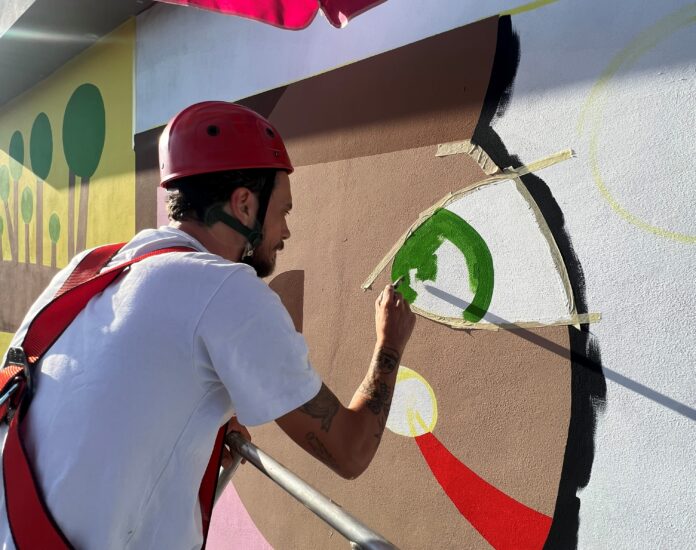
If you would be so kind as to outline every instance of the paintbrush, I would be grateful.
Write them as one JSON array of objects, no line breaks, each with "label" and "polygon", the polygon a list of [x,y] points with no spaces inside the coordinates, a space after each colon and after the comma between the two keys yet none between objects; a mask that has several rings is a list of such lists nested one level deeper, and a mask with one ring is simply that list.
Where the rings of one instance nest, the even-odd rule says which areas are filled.
[{"label": "paintbrush", "polygon": [[392,283],[392,285],[393,289],[396,291],[399,285],[400,285],[404,278],[404,275],[403,275],[399,277]]}]

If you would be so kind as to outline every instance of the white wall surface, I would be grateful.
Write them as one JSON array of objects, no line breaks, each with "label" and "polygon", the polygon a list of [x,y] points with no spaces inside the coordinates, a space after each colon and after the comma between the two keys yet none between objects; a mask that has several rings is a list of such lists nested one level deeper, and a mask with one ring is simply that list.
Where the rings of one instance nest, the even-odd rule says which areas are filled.
[{"label": "white wall surface", "polygon": [[[481,324],[521,323],[538,322],[548,324],[574,324],[572,302],[564,284],[565,272],[559,273],[549,244],[542,228],[526,197],[521,194],[513,180],[506,180],[480,187],[449,204],[446,208],[464,220],[481,236],[491,254],[495,273],[492,298],[486,313],[481,320]],[[469,284],[469,274],[463,254],[450,240],[445,240],[436,252],[438,269],[435,281],[418,282],[415,269],[411,270],[410,281],[418,296],[413,305],[434,315],[457,320],[462,319],[463,310],[475,299]],[[453,303],[447,294],[456,299],[458,303]]]},{"label": "white wall surface", "polygon": [[26,11],[36,0],[0,0],[0,37],[4,35],[12,26]]},{"label": "white wall surface", "polygon": [[[607,188],[623,208],[647,223],[692,238],[682,241],[659,235],[628,222],[613,209],[594,181],[588,128],[579,132],[579,120],[593,87],[610,64],[637,37],[651,36],[667,27],[665,17],[690,3],[682,1],[640,2],[561,2],[512,18],[521,41],[521,59],[510,106],[494,126],[510,152],[526,163],[565,147],[576,149],[577,157],[540,173],[564,212],[569,233],[585,274],[589,309],[603,313],[603,320],[591,328],[598,339],[607,380],[607,408],[598,425],[595,456],[590,483],[581,495],[579,549],[696,548],[696,422],[668,407],[676,404],[647,390],[651,390],[692,409],[696,408],[696,315],[693,301],[696,294],[696,187],[691,174],[696,151],[696,24],[665,34],[664,40],[643,42],[634,59],[630,54],[607,85],[598,136],[597,168]],[[696,14],[696,4],[691,3],[691,18]]]},{"label": "white wall surface", "polygon": [[246,19],[221,15],[205,11],[160,3],[137,18],[137,50],[136,133],[164,124],[181,109],[195,102],[206,100],[236,100],[410,43],[526,3],[522,0],[490,0],[483,2],[464,0],[390,0],[355,18],[343,29],[336,29],[320,14],[308,28],[302,31],[287,31]]}]

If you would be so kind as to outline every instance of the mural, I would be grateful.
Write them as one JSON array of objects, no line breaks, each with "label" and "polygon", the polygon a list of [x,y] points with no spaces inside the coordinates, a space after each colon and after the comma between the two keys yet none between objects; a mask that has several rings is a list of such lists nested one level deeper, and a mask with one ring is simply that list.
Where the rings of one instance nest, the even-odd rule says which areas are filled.
[{"label": "mural", "polygon": [[[669,0],[627,16],[625,4],[593,2],[581,9],[564,2],[512,19],[519,38],[519,59],[508,57],[515,69],[500,73],[504,105],[502,116],[490,112],[491,127],[480,126],[473,138],[502,167],[532,160],[548,149],[549,142],[572,146],[578,158],[541,172],[542,181],[533,175],[523,178],[552,229],[566,226],[569,233],[553,232],[564,258],[581,257],[583,263],[566,262],[580,311],[590,305],[602,312],[602,321],[590,327],[591,332],[570,330],[575,349],[588,349],[586,356],[574,353],[572,386],[585,388],[585,392],[573,393],[573,408],[555,518],[565,518],[565,523],[554,521],[548,545],[563,547],[558,537],[577,528],[576,513],[581,518],[576,542],[579,548],[693,547],[693,530],[673,522],[675,517],[687,517],[693,524],[696,483],[685,480],[684,456],[693,456],[696,410],[692,364],[696,359],[693,335],[684,338],[683,327],[692,325],[692,278],[686,275],[694,261],[694,187],[684,179],[696,150],[693,138],[693,113],[694,57],[696,35],[694,2]],[[660,304],[660,322],[648,329],[655,312],[643,304]],[[601,371],[606,381],[598,375],[597,341],[601,343]],[[595,438],[586,435],[593,424]],[[689,494],[684,501],[674,495]]]},{"label": "mural", "polygon": [[611,98],[613,80],[631,70],[641,61],[641,57],[647,55],[664,41],[683,31],[693,33],[693,26],[696,20],[696,6],[692,3],[667,13],[657,21],[639,33],[620,51],[610,61],[588,95],[578,123],[578,131],[589,139],[589,160],[593,179],[604,200],[609,204],[613,211],[626,221],[640,229],[657,236],[685,244],[696,244],[696,233],[677,230],[654,223],[643,214],[634,212],[614,196],[607,183],[602,165],[602,128],[609,114],[604,112],[615,104],[618,98]]},{"label": "mural", "polygon": [[[594,371],[596,387],[586,385],[587,372],[576,372],[577,360],[590,361],[584,329],[592,314],[583,299],[583,288],[573,276],[580,268],[563,225],[548,216],[554,197],[539,202],[528,181],[544,186],[534,171],[558,163],[574,162],[567,143],[549,143],[539,161],[525,165],[518,159],[502,157],[490,142],[492,114],[501,113],[515,75],[520,48],[509,17],[494,17],[241,101],[270,118],[283,134],[294,162],[292,240],[279,259],[279,274],[270,284],[294,310],[311,349],[313,361],[331,387],[340,393],[350,391],[361,377],[371,354],[373,294],[359,289],[403,277],[400,289],[422,316],[402,365],[387,436],[373,466],[358,480],[347,484],[305,457],[273,425],[254,430],[255,441],[361,518],[377,518],[380,531],[399,546],[458,548],[541,548],[545,545],[575,546],[579,512],[564,498],[586,482],[591,468],[594,414],[603,401],[603,378]],[[270,484],[260,483],[254,471],[239,471],[234,485],[258,533],[245,524],[244,543],[278,548],[343,547],[345,542]],[[136,135],[138,192],[150,209],[137,208],[143,226],[156,224],[156,143],[161,127]],[[283,279],[301,271],[305,284],[282,284]],[[585,462],[566,459],[567,448],[580,449]]]},{"label": "mural", "polygon": [[132,71],[134,23],[130,21],[68,63],[53,75],[7,105],[0,113],[0,199],[2,203],[2,222],[0,226],[0,277],[6,286],[17,291],[0,294],[0,345],[4,348],[30,305],[57,271],[76,253],[101,243],[126,240],[134,233],[134,156],[131,149]]},{"label": "mural", "polygon": [[538,548],[543,546],[550,528],[551,518],[516,501],[484,480],[455,457],[433,433],[437,420],[437,402],[433,389],[423,377],[411,369],[400,366],[387,428],[395,433],[414,438],[433,475],[452,502],[460,512],[494,548]]},{"label": "mural", "polygon": [[[141,14],[135,159],[131,150],[133,23],[125,25],[0,111],[0,281],[14,292],[0,292],[0,347],[5,347],[27,306],[72,253],[96,244],[129,239],[133,231],[166,221],[162,192],[157,190],[157,139],[166,118],[187,104],[212,97],[239,98],[271,119],[285,136],[294,163],[292,239],[279,258],[279,274],[270,281],[308,341],[314,365],[345,403],[361,379],[371,354],[373,292],[364,289],[401,278],[400,289],[422,316],[400,370],[383,444],[371,468],[357,481],[345,482],[310,460],[273,425],[252,430],[255,442],[402,548],[552,548],[693,547],[693,464],[695,407],[693,326],[694,192],[689,164],[694,155],[693,100],[694,3],[670,0],[627,11],[625,3],[536,1],[514,9],[513,2],[476,3],[444,1],[433,8],[433,24],[412,17],[417,1],[386,3],[334,36],[322,26],[294,35],[244,22],[235,27],[228,72],[204,64],[233,20],[202,13],[180,17],[190,41],[166,25],[177,18],[162,5]],[[209,548],[344,548],[347,542],[251,468],[241,468],[214,515]],[[383,53],[378,53],[507,8],[509,16],[493,17]],[[259,45],[257,55],[237,56],[239,43]],[[188,63],[161,63],[161,51]],[[371,55],[370,59],[323,71]]]}]

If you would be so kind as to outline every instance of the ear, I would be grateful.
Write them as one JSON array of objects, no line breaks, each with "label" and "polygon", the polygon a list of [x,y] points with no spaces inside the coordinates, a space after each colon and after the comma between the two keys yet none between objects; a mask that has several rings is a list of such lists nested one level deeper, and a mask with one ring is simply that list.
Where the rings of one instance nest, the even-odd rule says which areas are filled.
[{"label": "ear", "polygon": [[245,225],[250,226],[255,219],[256,213],[258,206],[255,195],[248,189],[244,187],[239,187],[232,192],[228,203],[231,215],[240,221]]}]

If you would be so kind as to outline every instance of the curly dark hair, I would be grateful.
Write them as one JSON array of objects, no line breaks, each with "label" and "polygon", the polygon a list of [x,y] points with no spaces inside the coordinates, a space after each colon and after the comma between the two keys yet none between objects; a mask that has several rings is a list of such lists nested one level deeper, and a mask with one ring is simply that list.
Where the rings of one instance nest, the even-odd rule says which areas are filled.
[{"label": "curly dark hair", "polygon": [[191,220],[204,222],[206,211],[213,205],[226,202],[234,190],[243,186],[258,196],[262,206],[262,216],[274,185],[276,169],[248,169],[200,174],[181,178],[172,182],[169,188],[167,207],[170,219],[178,221]]}]

